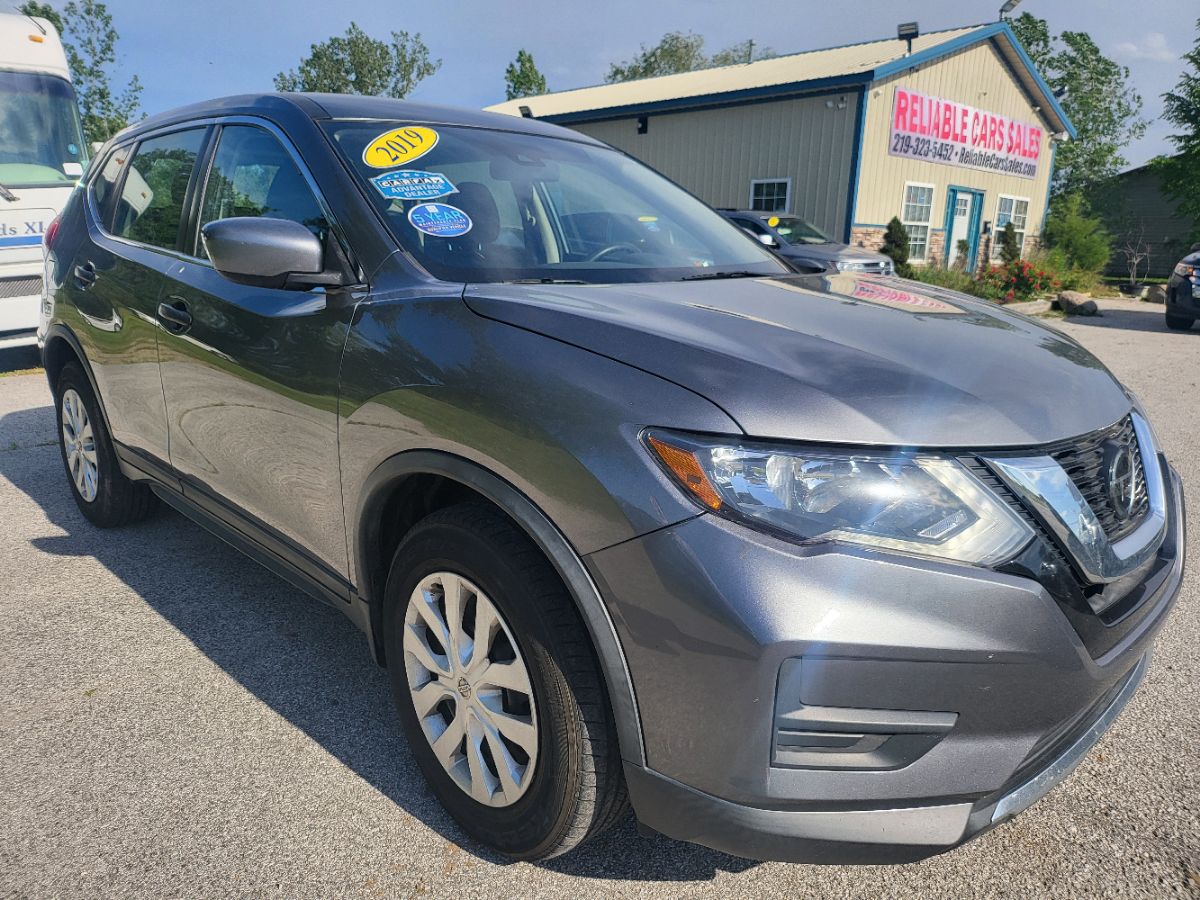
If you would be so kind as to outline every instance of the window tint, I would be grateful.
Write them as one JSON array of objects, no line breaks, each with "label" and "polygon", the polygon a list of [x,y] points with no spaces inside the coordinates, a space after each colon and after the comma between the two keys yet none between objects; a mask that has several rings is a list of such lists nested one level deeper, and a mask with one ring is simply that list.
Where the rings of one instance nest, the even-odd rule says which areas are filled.
[{"label": "window tint", "polygon": [[747,229],[757,235],[770,235],[769,230],[760,223],[753,220],[739,217],[733,220],[740,227]]},{"label": "window tint", "polygon": [[176,248],[187,186],[204,138],[205,129],[197,128],[145,140],[138,145],[130,164],[116,212],[113,233],[137,242],[170,249]]},{"label": "window tint", "polygon": [[105,161],[103,168],[91,184],[91,191],[100,216],[100,221],[105,229],[111,228],[114,211],[117,199],[116,185],[130,155],[131,147],[117,148]]},{"label": "window tint", "polygon": [[[200,224],[232,217],[269,217],[295,221],[307,227],[323,240],[329,227],[318,201],[292,158],[275,136],[258,127],[234,125],[223,128],[204,196]],[[206,256],[200,241],[196,255]]]},{"label": "window tint", "polygon": [[711,209],[634,160],[608,148],[576,140],[459,126],[417,127],[400,121],[344,121],[323,123],[344,160],[361,181],[365,197],[376,206],[399,244],[439,279],[479,283],[525,280],[562,280],[592,283],[667,281],[713,274],[712,270],[772,275],[788,271],[777,258],[736,232],[735,227]]}]

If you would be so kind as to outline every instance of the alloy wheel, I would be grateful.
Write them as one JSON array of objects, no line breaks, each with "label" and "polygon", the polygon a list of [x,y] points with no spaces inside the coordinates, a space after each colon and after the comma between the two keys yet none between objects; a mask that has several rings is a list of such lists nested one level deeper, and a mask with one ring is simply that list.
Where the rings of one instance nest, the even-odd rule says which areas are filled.
[{"label": "alloy wheel", "polygon": [[86,502],[95,501],[99,489],[98,460],[95,439],[87,411],[79,394],[72,388],[64,392],[61,404],[62,436],[65,455],[69,472],[79,494]]},{"label": "alloy wheel", "polygon": [[413,590],[405,613],[403,639],[405,671],[414,708],[424,734],[440,764],[462,791],[482,804],[498,808],[513,804],[527,791],[535,772],[538,748],[536,708],[528,670],[504,618],[483,591],[462,576],[441,570],[425,577]]}]

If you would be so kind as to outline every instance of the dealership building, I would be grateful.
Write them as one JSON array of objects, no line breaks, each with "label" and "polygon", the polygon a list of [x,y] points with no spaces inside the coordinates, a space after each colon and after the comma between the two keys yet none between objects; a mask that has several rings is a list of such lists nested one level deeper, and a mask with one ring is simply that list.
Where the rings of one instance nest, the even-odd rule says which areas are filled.
[{"label": "dealership building", "polygon": [[641,159],[714,206],[787,212],[810,221],[835,239],[873,248],[880,247],[887,221],[898,215],[910,234],[910,258],[919,263],[974,267],[999,251],[994,232],[1011,220],[1026,252],[1036,247],[1045,216],[1056,143],[1074,136],[1072,125],[1006,22],[947,30],[901,37],[772,58],[744,64],[532,96],[488,107],[495,111],[528,116],[574,128]]}]

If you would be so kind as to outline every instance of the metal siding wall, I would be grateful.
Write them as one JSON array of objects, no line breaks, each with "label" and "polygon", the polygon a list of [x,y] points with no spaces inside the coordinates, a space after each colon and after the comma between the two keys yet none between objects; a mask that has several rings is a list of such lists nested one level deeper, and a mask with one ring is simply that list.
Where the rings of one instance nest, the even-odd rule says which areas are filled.
[{"label": "metal siding wall", "polygon": [[634,155],[714,206],[744,208],[748,203],[752,178],[792,178],[792,211],[840,239],[845,227],[858,96],[853,90],[846,93],[748,104],[723,108],[650,115],[647,135],[636,134],[636,118],[577,124],[571,127]]},{"label": "metal siding wall", "polygon": [[[955,54],[921,70],[906,72],[870,86],[855,223],[884,224],[900,213],[905,181],[935,184],[931,228],[943,229],[948,187],[952,185],[985,190],[983,221],[995,221],[998,194],[1029,198],[1028,235],[1040,234],[1051,167],[1051,140],[1046,126],[1001,56],[989,42]],[[1044,132],[1038,175],[1031,180],[887,155],[895,85],[1041,125]]]}]

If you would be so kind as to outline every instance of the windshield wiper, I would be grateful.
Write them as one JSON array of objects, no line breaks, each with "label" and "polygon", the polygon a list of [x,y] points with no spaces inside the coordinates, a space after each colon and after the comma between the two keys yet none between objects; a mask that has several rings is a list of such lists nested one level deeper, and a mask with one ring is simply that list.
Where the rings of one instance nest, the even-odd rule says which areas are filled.
[{"label": "windshield wiper", "polygon": [[15,202],[19,200],[18,196],[11,191],[7,186],[0,184],[0,198],[10,202]]},{"label": "windshield wiper", "polygon": [[692,280],[708,280],[742,278],[753,278],[768,277],[763,273],[741,270],[735,271],[724,271],[707,273],[685,276],[679,280],[685,281]]},{"label": "windshield wiper", "polygon": [[563,285],[581,285],[590,283],[585,281],[576,279],[538,278],[522,278],[520,279],[513,279],[506,282],[513,284],[540,284]]}]

